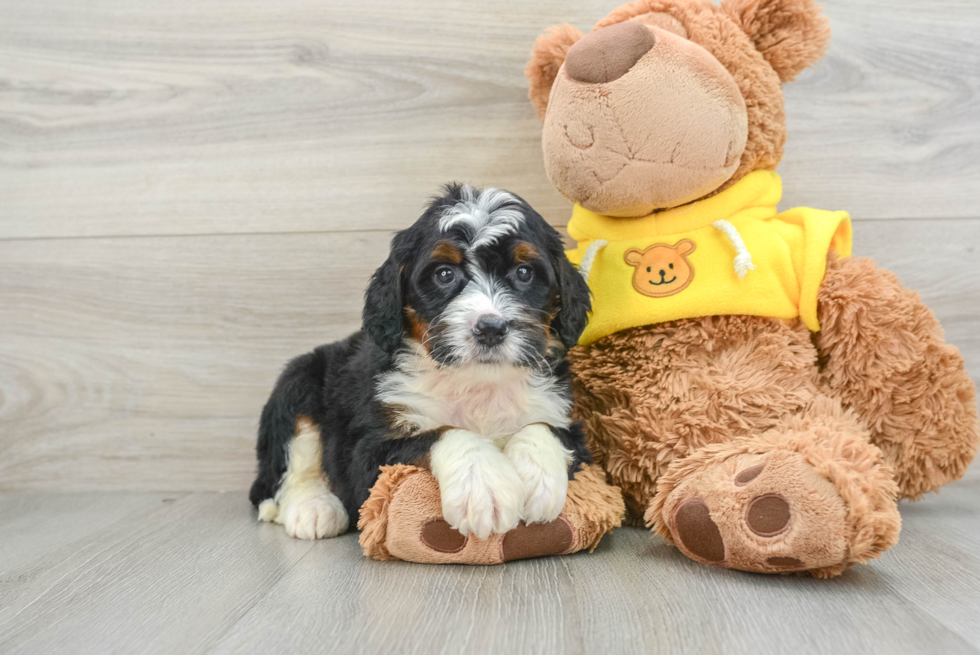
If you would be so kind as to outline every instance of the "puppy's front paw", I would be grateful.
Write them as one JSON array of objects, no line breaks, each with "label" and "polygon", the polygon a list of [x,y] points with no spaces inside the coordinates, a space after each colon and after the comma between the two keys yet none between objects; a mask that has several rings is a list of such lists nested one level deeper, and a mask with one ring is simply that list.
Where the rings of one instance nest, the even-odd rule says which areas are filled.
[{"label": "puppy's front paw", "polygon": [[526,523],[546,523],[555,520],[563,510],[566,500],[568,484],[568,464],[571,454],[564,449],[549,427],[541,424],[534,424],[526,427],[512,437],[505,448],[504,453],[512,463],[522,481],[525,499],[523,513]]},{"label": "puppy's front paw", "polygon": [[523,484],[507,457],[491,442],[465,430],[449,430],[432,449],[431,457],[432,471],[439,483],[444,518],[454,528],[465,535],[471,534],[481,539],[489,537],[491,533],[504,533],[516,527],[521,519],[524,503]]},{"label": "puppy's front paw", "polygon": [[322,495],[309,496],[292,501],[283,508],[277,518],[277,522],[281,522],[289,535],[296,538],[310,540],[334,537],[346,531],[348,526],[348,518],[347,513],[340,500],[331,493],[327,492]]}]

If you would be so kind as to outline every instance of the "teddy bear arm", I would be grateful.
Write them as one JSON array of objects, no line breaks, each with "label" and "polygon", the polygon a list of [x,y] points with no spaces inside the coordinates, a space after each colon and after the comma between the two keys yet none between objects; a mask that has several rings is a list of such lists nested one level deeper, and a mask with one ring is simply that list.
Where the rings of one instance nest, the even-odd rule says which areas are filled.
[{"label": "teddy bear arm", "polygon": [[945,343],[940,324],[916,293],[901,286],[896,276],[867,259],[831,257],[818,297],[818,314],[821,330],[814,339],[819,353],[822,384],[860,417],[869,428],[871,441],[883,451],[888,462],[893,466],[902,497],[914,499],[962,476],[978,450],[978,423],[976,391],[957,349]]}]

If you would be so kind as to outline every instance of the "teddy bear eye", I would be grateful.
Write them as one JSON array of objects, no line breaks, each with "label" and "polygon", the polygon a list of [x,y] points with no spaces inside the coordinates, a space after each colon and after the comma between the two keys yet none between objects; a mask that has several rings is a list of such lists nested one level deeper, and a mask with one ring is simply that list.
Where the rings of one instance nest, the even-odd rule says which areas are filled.
[{"label": "teddy bear eye", "polygon": [[672,263],[670,263],[669,266],[670,269],[673,269],[674,268],[674,264]]},{"label": "teddy bear eye", "polygon": [[647,267],[646,270],[648,273],[652,271],[651,267]]}]

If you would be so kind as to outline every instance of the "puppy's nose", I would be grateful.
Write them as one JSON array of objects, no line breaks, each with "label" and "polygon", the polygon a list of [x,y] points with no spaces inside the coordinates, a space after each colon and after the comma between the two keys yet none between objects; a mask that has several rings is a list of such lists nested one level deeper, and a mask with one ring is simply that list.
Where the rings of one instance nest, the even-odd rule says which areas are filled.
[{"label": "puppy's nose", "polygon": [[473,330],[473,334],[477,342],[485,346],[495,346],[499,344],[504,340],[509,328],[508,323],[501,317],[494,315],[484,315],[479,318]]},{"label": "puppy's nose", "polygon": [[635,65],[637,61],[655,45],[655,37],[650,29],[638,23],[627,21],[596,30],[582,38],[568,50],[564,65],[567,74],[573,79],[588,83],[604,83],[613,81],[623,76]]}]

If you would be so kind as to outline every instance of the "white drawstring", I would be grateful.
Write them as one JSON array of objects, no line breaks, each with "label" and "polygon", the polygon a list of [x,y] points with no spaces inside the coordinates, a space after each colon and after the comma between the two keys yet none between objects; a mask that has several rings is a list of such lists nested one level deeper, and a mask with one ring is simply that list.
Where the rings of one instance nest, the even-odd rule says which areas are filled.
[{"label": "white drawstring", "polygon": [[609,241],[600,239],[592,242],[587,249],[579,266],[579,272],[587,283],[588,281],[591,269],[599,250],[609,244]]},{"label": "white drawstring", "polygon": [[712,223],[712,226],[724,233],[731,243],[737,254],[734,260],[734,267],[739,279],[744,279],[748,271],[756,268],[752,261],[751,253],[748,250],[736,227],[731,223],[725,220],[717,220]]},{"label": "white drawstring", "polygon": [[[748,271],[756,269],[751,254],[736,227],[727,220],[717,220],[712,223],[712,226],[722,232],[729,240],[737,253],[734,262],[734,269],[739,279],[744,279]],[[579,271],[583,278],[588,281],[591,269],[600,250],[610,243],[606,240],[599,239],[592,242],[587,249],[579,266]]]}]

